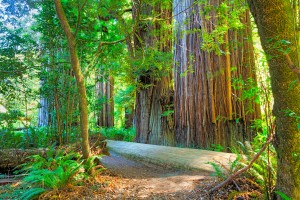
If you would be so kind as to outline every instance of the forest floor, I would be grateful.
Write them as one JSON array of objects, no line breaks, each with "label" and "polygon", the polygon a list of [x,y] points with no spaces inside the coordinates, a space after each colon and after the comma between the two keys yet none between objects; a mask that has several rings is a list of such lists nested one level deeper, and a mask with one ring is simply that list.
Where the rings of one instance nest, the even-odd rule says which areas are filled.
[{"label": "forest floor", "polygon": [[[245,189],[252,190],[248,183],[244,184],[243,181],[238,181],[233,184],[214,192],[210,196],[206,192],[219,181],[206,172],[197,172],[177,170],[147,163],[139,162],[126,158],[116,153],[111,152],[111,155],[103,157],[102,162],[106,169],[103,173],[96,177],[94,181],[87,183],[82,186],[71,187],[62,191],[56,191],[47,194],[39,199],[59,199],[63,200],[67,199],[74,200],[103,200],[118,199],[122,200],[127,199],[172,200],[185,200],[228,199],[229,194],[233,194],[238,190]],[[252,199],[247,197],[245,198],[241,195],[232,195],[233,199]]]},{"label": "forest floor", "polygon": [[195,191],[196,186],[206,183],[210,183],[215,180],[207,173],[201,172],[181,171],[152,164],[134,161],[126,158],[112,151],[110,156],[105,156],[102,160],[103,165],[108,169],[111,177],[115,177],[114,190],[112,193],[106,193],[105,196],[100,196],[99,200],[104,197],[110,199],[200,199],[206,195]]},{"label": "forest floor", "polygon": [[[101,200],[112,199],[136,199],[171,200],[216,199],[227,199],[231,194],[234,199],[252,199],[244,196],[242,191],[258,193],[254,199],[259,199],[260,193],[256,191],[256,186],[244,181],[244,179],[237,179],[234,183],[227,186],[208,195],[206,192],[220,181],[216,178],[211,176],[211,172],[205,171],[194,171],[182,170],[159,165],[152,164],[138,160],[132,160],[110,150],[110,156],[103,156],[101,162],[105,169],[98,175],[93,180],[85,182],[82,186],[71,186],[67,187],[62,190],[54,190],[46,193],[38,199],[83,200],[81,199],[92,200],[97,199]],[[14,192],[5,189],[14,187],[1,186],[0,192]],[[12,183],[16,185],[19,183]]]},{"label": "forest floor", "polygon": [[[67,187],[62,190],[53,190],[42,195],[39,199],[82,200],[82,199],[89,200],[100,199],[98,200],[115,199],[156,199],[172,199],[176,200],[185,199],[208,199],[205,193],[205,188],[215,181],[207,172],[199,172],[183,171],[164,167],[148,163],[132,160],[124,157],[114,152],[110,152],[110,156],[104,156],[102,159],[102,165],[106,168],[101,173],[97,175],[93,181],[86,182],[81,186],[71,186]],[[0,193],[13,193],[14,186],[18,187],[18,181],[12,182],[13,188],[9,185],[0,186]],[[8,194],[7,199],[11,199]]]}]

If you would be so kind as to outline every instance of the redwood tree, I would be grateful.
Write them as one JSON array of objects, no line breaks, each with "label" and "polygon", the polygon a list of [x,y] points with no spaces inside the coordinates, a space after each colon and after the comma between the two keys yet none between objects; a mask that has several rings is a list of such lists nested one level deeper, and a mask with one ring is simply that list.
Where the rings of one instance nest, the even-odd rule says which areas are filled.
[{"label": "redwood tree", "polygon": [[[257,97],[254,93],[246,98],[245,91],[256,88],[256,81],[253,49],[251,38],[250,18],[247,10],[239,10],[237,16],[229,15],[235,5],[232,3],[227,5],[226,1],[218,0],[201,2],[190,0],[174,0],[175,31],[176,35],[175,44],[175,97],[174,101],[175,111],[175,132],[177,144],[183,146],[194,146],[207,148],[214,144],[220,144],[224,147],[232,146],[237,141],[251,140],[253,136],[250,126],[252,121],[260,117],[259,104],[255,103]],[[241,25],[234,27],[230,22],[234,20]]]},{"label": "redwood tree", "polygon": [[[299,15],[294,14],[300,9],[296,6],[297,10],[292,9],[291,3],[296,1],[266,0],[255,1],[253,0],[248,0],[249,5],[257,26],[262,46],[267,56],[271,79],[271,83],[274,101],[273,113],[277,119],[275,121],[276,129],[274,145],[277,152],[277,160],[278,164],[276,188],[275,190],[284,193],[294,199],[300,199],[300,132],[299,127],[300,105],[300,86],[299,79],[296,83],[297,75],[300,79],[299,56],[298,32],[297,25],[299,21],[294,19]],[[276,199],[281,199],[278,195]]]},{"label": "redwood tree", "polygon": [[113,127],[114,125],[114,95],[114,80],[112,76],[108,77],[104,76],[105,77],[99,76],[96,85],[96,97],[98,102],[97,103],[97,110],[99,110],[97,116],[97,125],[103,127]]},{"label": "redwood tree", "polygon": [[134,51],[132,54],[132,59],[138,63],[138,70],[137,87],[135,109],[136,141],[144,143],[161,144],[169,145],[174,144],[173,129],[173,116],[172,112],[173,96],[173,89],[171,83],[171,63],[167,57],[171,50],[171,37],[172,6],[171,2],[167,1],[156,2],[152,2],[140,0],[133,0],[133,20],[135,21],[134,32]]}]

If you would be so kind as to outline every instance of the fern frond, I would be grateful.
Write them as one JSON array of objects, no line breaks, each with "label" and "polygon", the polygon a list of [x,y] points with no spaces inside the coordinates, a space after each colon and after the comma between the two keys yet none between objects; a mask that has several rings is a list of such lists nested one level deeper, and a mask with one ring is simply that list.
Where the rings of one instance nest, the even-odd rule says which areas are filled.
[{"label": "fern frond", "polygon": [[25,200],[29,200],[33,199],[37,197],[46,191],[48,191],[42,188],[30,188],[30,189],[25,191],[21,196],[20,199]]},{"label": "fern frond", "polygon": [[222,179],[225,179],[226,177],[221,165],[218,164],[213,162],[208,162],[208,164],[209,164],[214,168],[215,172],[210,175],[215,176]]},{"label": "fern frond", "polygon": [[293,200],[291,198],[284,193],[280,191],[275,191],[276,194],[280,196],[283,200]]}]

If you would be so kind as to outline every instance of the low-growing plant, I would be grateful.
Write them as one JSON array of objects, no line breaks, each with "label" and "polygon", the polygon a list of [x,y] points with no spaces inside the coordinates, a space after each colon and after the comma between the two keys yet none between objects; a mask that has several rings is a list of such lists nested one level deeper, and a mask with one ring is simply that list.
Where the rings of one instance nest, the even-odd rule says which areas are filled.
[{"label": "low-growing plant", "polygon": [[224,151],[224,147],[220,144],[211,144],[211,147],[208,149],[210,150],[218,152],[223,152]]},{"label": "low-growing plant", "polygon": [[275,191],[276,194],[280,196],[283,200],[293,200],[291,198],[284,193],[280,191]]},{"label": "low-growing plant", "polygon": [[48,128],[44,127],[32,127],[30,126],[21,130],[0,129],[0,148],[6,149],[11,148],[35,148],[46,147],[50,145],[55,141],[52,135],[48,133]]},{"label": "low-growing plant", "polygon": [[7,129],[4,129],[0,130],[0,149],[17,148],[24,148],[26,142],[23,134],[22,131],[12,131]]},{"label": "low-growing plant", "polygon": [[[47,152],[47,156],[43,157],[39,155],[30,156],[31,162],[26,163],[21,165],[21,169],[17,172],[27,173],[26,177],[22,179],[21,184],[21,188],[16,192],[21,194],[20,199],[33,199],[46,192],[63,189],[69,186],[74,186],[82,184],[82,182],[90,177],[91,172],[95,173],[95,168],[94,160],[98,157],[93,156],[86,160],[83,160],[80,155],[80,154],[72,152],[72,153],[65,154],[63,150],[57,151],[54,149],[52,149]],[[101,170],[101,168],[97,170]]]},{"label": "low-growing plant", "polygon": [[133,128],[127,129],[123,128],[119,128],[111,127],[109,128],[102,128],[100,129],[100,133],[104,135],[107,139],[118,140],[122,141],[126,141],[130,142],[134,140],[135,136],[135,129]]},{"label": "low-growing plant", "polygon": [[[265,199],[270,199],[272,193],[274,189],[276,178],[276,155],[274,147],[272,145],[268,145],[267,149],[263,152],[253,164],[249,170],[248,170],[241,176],[236,177],[236,179],[243,178],[247,182],[251,184],[256,184],[263,194],[264,193]],[[218,163],[210,163],[215,171],[212,175],[224,180],[232,174],[249,165],[256,154],[261,150],[262,146],[266,140],[265,134],[258,134],[254,139],[252,143],[246,142],[244,143],[238,142],[239,146],[238,148],[232,150],[237,156],[235,160],[227,167]],[[240,190],[234,195],[242,194]],[[247,194],[252,195],[252,192]],[[254,181],[254,183],[250,183],[250,182]]]}]

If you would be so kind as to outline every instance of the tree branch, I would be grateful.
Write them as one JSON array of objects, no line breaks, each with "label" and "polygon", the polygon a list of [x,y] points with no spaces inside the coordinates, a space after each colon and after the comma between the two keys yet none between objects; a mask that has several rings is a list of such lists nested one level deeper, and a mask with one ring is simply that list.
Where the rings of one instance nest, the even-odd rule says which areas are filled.
[{"label": "tree branch", "polygon": [[78,8],[78,15],[77,19],[76,28],[74,35],[75,38],[78,32],[79,28],[79,27],[81,20],[81,12],[86,4],[87,2],[87,0],[85,0],[85,1],[82,6]]},{"label": "tree branch", "polygon": [[224,181],[220,183],[208,191],[209,194],[231,182],[234,178],[243,173],[249,169],[251,168],[254,163],[260,156],[265,150],[268,145],[270,144],[273,139],[273,133],[271,132],[268,137],[268,139],[264,144],[262,148],[260,150],[252,159],[248,166],[245,167],[239,170],[231,175]]},{"label": "tree branch", "polygon": [[285,55],[288,62],[288,66],[297,76],[299,80],[300,78],[300,68],[297,68],[292,61],[289,55],[287,54]]},{"label": "tree branch", "polygon": [[94,57],[92,61],[88,64],[86,69],[89,70],[89,69],[93,64],[94,66],[94,64],[96,60],[99,56],[100,52],[102,46],[107,45],[115,44],[118,43],[122,42],[126,40],[126,38],[122,39],[114,41],[109,42],[107,41],[100,42],[97,49],[97,52],[96,52]]},{"label": "tree branch", "polygon": [[110,41],[106,41],[100,42],[97,49],[98,49],[99,52],[101,48],[101,47],[105,45],[110,45],[122,42],[126,40],[126,38],[124,38],[119,40],[108,42]]}]

